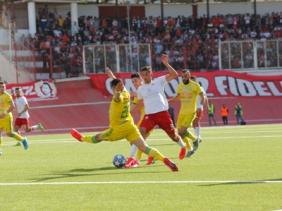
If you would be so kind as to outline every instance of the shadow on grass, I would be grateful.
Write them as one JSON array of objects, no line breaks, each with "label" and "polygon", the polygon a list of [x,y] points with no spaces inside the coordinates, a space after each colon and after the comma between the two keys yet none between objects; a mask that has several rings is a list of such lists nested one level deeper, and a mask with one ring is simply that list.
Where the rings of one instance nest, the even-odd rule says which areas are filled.
[{"label": "shadow on grass", "polygon": [[282,178],[278,179],[270,179],[262,180],[246,181],[236,181],[217,183],[208,184],[200,185],[198,186],[218,186],[235,185],[247,185],[258,184],[262,184],[269,183],[277,181],[282,182]]},{"label": "shadow on grass", "polygon": [[[155,165],[145,166],[141,166],[137,168],[125,169],[124,168],[120,169],[115,168],[110,166],[97,168],[85,168],[73,169],[64,171],[60,171],[51,173],[50,174],[39,178],[36,178],[30,179],[34,182],[39,182],[51,180],[69,178],[82,177],[91,176],[116,175],[120,175],[133,174],[131,175],[138,174],[152,174],[167,173],[171,173],[169,169],[154,171],[142,171],[147,168],[152,168],[162,166],[161,164],[153,164]],[[142,170],[141,172],[140,170],[141,168]]]}]

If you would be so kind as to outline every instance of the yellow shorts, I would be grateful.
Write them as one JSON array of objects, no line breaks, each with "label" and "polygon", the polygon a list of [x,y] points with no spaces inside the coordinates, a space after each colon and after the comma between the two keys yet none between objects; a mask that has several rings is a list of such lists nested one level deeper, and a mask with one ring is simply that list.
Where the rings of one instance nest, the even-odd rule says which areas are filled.
[{"label": "yellow shorts", "polygon": [[13,117],[11,113],[7,115],[5,115],[7,116],[2,119],[0,119],[0,129],[1,131],[5,131],[7,133],[11,133],[13,130]]},{"label": "yellow shorts", "polygon": [[177,124],[177,129],[180,129],[182,127],[190,128],[192,125],[192,123],[196,116],[196,112],[189,114],[180,114],[178,115]]},{"label": "yellow shorts", "polygon": [[103,140],[108,141],[115,141],[119,140],[124,139],[128,140],[129,142],[133,142],[142,137],[142,136],[137,127],[133,122],[129,121],[128,121],[124,123],[123,124],[108,128],[107,130],[103,131],[100,135]]}]

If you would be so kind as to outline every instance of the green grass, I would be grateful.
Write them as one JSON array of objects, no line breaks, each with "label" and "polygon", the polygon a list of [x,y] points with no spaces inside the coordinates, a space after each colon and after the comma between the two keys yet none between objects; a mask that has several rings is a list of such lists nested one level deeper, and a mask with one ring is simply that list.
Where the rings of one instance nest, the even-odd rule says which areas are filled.
[{"label": "green grass", "polygon": [[[0,210],[176,210],[277,210],[282,208],[282,125],[267,125],[208,128],[202,128],[202,135],[204,139],[195,155],[189,159],[181,161],[177,160],[179,147],[167,138],[163,131],[157,130],[150,136],[149,144],[157,148],[164,154],[172,158],[177,163],[180,172],[172,172],[160,162],[148,167],[143,160],[141,168],[131,169],[117,169],[112,166],[112,159],[114,155],[120,153],[128,156],[130,148],[126,140],[112,143],[102,143],[94,145],[77,142],[67,135],[30,136],[30,151],[25,151],[20,147],[12,146],[15,142],[5,137],[3,149],[4,153],[0,158]],[[120,181],[140,181],[140,184],[82,184],[49,184],[56,182],[102,182]],[[142,181],[188,181],[182,184],[164,183],[142,183]],[[39,183],[43,185],[31,185],[27,183]],[[265,181],[278,181],[274,183],[265,183]],[[190,181],[198,181],[198,183],[188,183]],[[10,186],[11,183],[21,183]],[[205,183],[200,181],[210,181]]]}]

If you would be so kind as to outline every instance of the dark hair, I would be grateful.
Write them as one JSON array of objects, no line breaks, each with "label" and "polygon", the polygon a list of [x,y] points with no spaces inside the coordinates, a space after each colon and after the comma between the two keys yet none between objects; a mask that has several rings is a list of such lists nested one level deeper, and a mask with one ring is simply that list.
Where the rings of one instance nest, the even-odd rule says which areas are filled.
[{"label": "dark hair", "polygon": [[115,88],[113,87],[117,86],[117,84],[121,82],[121,79],[116,79],[118,78],[114,79],[113,79],[110,83],[111,88]]},{"label": "dark hair", "polygon": [[1,81],[0,80],[0,85],[5,85],[5,82]]},{"label": "dark hair", "polygon": [[145,71],[151,71],[151,67],[149,66],[145,66],[141,68],[140,72]]},{"label": "dark hair", "polygon": [[182,73],[187,73],[191,71],[188,69],[184,69],[183,68]]},{"label": "dark hair", "polygon": [[131,75],[131,79],[136,78],[140,78],[140,75],[137,73],[132,73]]},{"label": "dark hair", "polygon": [[21,90],[21,87],[16,87],[15,89],[16,91]]}]

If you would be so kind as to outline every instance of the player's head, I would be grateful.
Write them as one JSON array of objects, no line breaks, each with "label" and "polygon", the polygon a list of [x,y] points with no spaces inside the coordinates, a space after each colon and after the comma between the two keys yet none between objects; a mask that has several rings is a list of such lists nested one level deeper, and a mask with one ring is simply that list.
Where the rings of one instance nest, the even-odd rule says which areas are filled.
[{"label": "player's head", "polygon": [[18,97],[22,96],[23,93],[21,88],[20,87],[16,87],[18,88],[15,88],[15,93],[17,98]]},{"label": "player's head", "polygon": [[122,91],[123,91],[124,87],[123,83],[121,79],[115,78],[117,79],[113,79],[110,84],[112,89],[119,92]]},{"label": "player's head", "polygon": [[191,77],[191,75],[190,70],[186,69],[183,69],[182,72],[182,80],[184,84],[188,84]]},{"label": "player's head", "polygon": [[4,82],[0,81],[0,94],[3,94],[6,90],[6,84]]},{"label": "player's head", "polygon": [[142,68],[141,67],[140,74],[140,75],[143,80],[145,84],[150,83],[151,83],[152,79],[152,71],[150,66],[146,66]]},{"label": "player's head", "polygon": [[134,73],[131,75],[131,79],[133,84],[136,89],[142,84],[142,81],[139,74],[138,73]]}]

